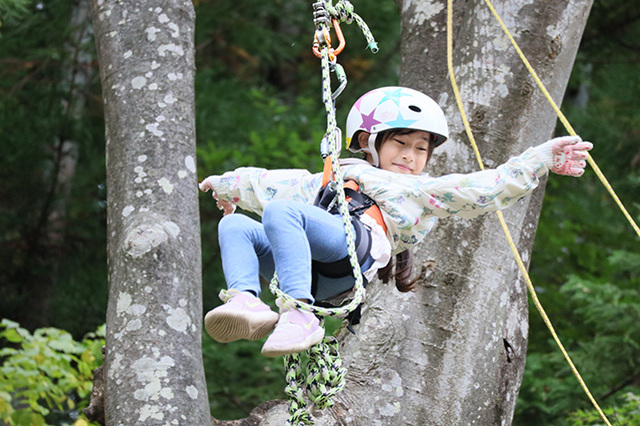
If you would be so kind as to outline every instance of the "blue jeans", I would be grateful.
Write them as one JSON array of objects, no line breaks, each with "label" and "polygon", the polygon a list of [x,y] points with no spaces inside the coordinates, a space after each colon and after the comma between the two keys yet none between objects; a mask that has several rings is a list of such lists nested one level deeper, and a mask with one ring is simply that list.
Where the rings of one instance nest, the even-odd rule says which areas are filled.
[{"label": "blue jeans", "polygon": [[243,291],[250,290],[260,295],[260,285],[259,274],[268,279],[277,271],[281,291],[294,298],[314,300],[311,294],[311,259],[325,263],[333,262],[343,259],[348,253],[343,221],[340,215],[333,215],[318,207],[284,199],[277,199],[268,204],[264,210],[261,223],[241,214],[232,214],[224,217],[219,224],[219,241],[221,252],[223,270],[228,288]]}]

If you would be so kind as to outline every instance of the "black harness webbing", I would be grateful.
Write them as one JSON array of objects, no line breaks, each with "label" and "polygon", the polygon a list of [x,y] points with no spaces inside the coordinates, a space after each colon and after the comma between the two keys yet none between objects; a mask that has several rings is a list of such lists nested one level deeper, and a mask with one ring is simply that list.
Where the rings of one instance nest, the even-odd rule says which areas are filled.
[{"label": "black harness webbing", "polygon": [[[353,269],[348,256],[335,262],[325,263],[312,260],[312,287],[311,292],[315,299],[319,292],[318,284],[325,278],[339,280],[341,285],[336,286],[335,292],[330,294],[322,293],[321,300],[316,299],[315,305],[327,307],[335,307],[328,300],[337,296],[349,290],[353,287],[354,282],[342,278],[353,277]],[[360,215],[376,204],[371,198],[353,189],[345,187],[344,191],[349,200],[349,212],[351,216],[351,222],[355,231],[355,243],[357,256],[360,267],[364,266],[369,257],[372,244],[371,229],[360,221]],[[333,214],[338,213],[336,190],[329,185],[325,185],[319,192],[313,204]],[[349,323],[347,328],[354,333],[352,326],[360,323],[361,313],[361,305],[347,316]],[[367,287],[368,281],[363,276],[363,285]]]}]

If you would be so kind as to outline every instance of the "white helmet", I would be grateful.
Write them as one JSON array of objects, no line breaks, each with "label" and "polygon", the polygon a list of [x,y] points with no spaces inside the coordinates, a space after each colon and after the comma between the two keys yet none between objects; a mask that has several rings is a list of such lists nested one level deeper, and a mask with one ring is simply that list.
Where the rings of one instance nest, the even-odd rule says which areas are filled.
[{"label": "white helmet", "polygon": [[[369,92],[360,97],[352,107],[347,117],[346,136],[347,149],[353,152],[370,152],[374,160],[374,165],[378,166],[378,157],[375,147],[375,139],[378,133],[391,129],[409,129],[425,131],[431,133],[435,138],[434,143],[436,147],[448,140],[448,127],[444,113],[438,104],[428,96],[418,91],[403,87],[383,87]],[[370,133],[368,148],[361,148],[357,140],[360,130]]]}]

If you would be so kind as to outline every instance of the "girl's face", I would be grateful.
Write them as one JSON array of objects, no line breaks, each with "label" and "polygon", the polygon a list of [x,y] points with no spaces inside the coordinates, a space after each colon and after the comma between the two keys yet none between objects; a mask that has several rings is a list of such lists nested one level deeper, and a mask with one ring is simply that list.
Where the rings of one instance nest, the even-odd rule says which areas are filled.
[{"label": "girl's face", "polygon": [[384,170],[390,171],[403,174],[410,174],[417,175],[421,174],[428,161],[430,153],[429,146],[431,137],[430,133],[423,131],[414,131],[406,134],[397,134],[386,138],[382,143],[378,150],[379,160],[379,167]]}]

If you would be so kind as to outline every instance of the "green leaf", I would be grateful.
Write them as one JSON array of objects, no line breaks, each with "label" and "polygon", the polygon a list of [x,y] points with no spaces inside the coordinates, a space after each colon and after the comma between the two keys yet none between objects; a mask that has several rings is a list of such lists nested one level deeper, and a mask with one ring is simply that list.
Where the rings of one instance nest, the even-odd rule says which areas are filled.
[{"label": "green leaf", "polygon": [[0,327],[4,327],[9,329],[12,328],[18,328],[19,324],[20,323],[15,322],[5,318],[0,321]]},{"label": "green leaf", "polygon": [[56,340],[52,340],[50,343],[50,347],[55,350],[67,353],[79,354],[83,352],[83,348],[76,343],[72,338],[70,334],[63,334]]},{"label": "green leaf", "polygon": [[3,332],[2,335],[5,339],[12,343],[20,343],[22,340],[22,338],[18,332],[15,328],[10,328]]},{"label": "green leaf", "polygon": [[10,417],[14,425],[35,426],[45,426],[46,424],[44,416],[38,413],[23,410],[19,410],[14,412]]}]

